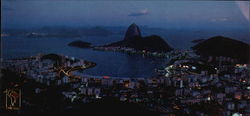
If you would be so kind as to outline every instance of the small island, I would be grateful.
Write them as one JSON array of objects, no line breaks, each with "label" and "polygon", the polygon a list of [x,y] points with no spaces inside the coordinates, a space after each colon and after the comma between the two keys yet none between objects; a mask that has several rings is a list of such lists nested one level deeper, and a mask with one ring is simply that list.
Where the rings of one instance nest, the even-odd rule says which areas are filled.
[{"label": "small island", "polygon": [[90,48],[91,47],[91,43],[82,41],[81,40],[78,40],[74,41],[68,44],[69,46],[81,48]]}]

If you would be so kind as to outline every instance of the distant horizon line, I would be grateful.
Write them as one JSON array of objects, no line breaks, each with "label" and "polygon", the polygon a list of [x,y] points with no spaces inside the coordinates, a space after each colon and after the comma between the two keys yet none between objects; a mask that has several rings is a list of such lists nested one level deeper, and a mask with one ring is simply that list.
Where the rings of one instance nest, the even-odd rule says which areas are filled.
[{"label": "distant horizon line", "polygon": [[[129,27],[129,25],[125,26],[126,25],[109,26],[103,25],[83,25],[79,26],[67,25],[45,25],[41,26],[37,26],[25,27],[21,26],[23,27],[16,26],[18,27],[6,26],[1,26],[1,29],[38,29],[47,27],[54,28],[58,27],[65,28],[93,28],[97,27],[108,28],[125,28]],[[196,26],[190,27],[192,26],[182,27],[174,26],[166,27],[152,26],[144,25],[140,25],[136,24],[141,28],[145,28],[160,29],[226,29],[224,30],[233,29],[250,29],[248,26],[217,26],[219,27],[211,26],[202,26],[198,27]]]}]

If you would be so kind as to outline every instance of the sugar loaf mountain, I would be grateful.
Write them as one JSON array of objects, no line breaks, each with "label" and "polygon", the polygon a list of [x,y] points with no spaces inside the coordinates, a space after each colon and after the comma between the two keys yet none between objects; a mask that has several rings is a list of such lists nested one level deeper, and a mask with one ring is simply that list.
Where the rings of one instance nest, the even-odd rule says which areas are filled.
[{"label": "sugar loaf mountain", "polygon": [[239,62],[244,63],[249,63],[250,57],[250,45],[237,40],[233,40],[233,39],[221,36],[217,36],[213,37],[198,43],[198,44],[192,47],[193,50],[198,54],[202,56],[208,57],[209,56],[224,56],[234,58],[238,60]]},{"label": "sugar loaf mountain", "polygon": [[168,52],[172,50],[173,50],[161,37],[157,35],[153,35],[145,37],[142,37],[141,34],[139,27],[135,24],[134,23],[130,25],[127,30],[125,36],[123,40],[106,45],[102,46],[105,47],[123,47],[134,48],[136,50],[144,50],[152,52]]}]

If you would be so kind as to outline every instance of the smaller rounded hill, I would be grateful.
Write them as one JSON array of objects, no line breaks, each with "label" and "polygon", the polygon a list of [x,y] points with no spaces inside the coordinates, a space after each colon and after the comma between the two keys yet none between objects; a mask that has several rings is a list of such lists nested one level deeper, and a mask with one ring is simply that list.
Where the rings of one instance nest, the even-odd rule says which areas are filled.
[{"label": "smaller rounded hill", "polygon": [[250,45],[246,43],[236,40],[226,37],[220,36],[217,36],[210,38],[201,42],[191,48],[198,54],[204,56],[224,56],[233,58],[238,59],[240,63],[249,63],[250,59]]}]

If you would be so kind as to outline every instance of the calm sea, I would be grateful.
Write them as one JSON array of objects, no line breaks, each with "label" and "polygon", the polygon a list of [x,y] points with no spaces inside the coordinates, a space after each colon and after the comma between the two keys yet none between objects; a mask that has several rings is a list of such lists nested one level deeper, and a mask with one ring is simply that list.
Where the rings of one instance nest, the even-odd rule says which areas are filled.
[{"label": "calm sea", "polygon": [[94,37],[72,38],[37,38],[15,37],[10,37],[2,38],[2,53],[4,59],[8,59],[21,57],[25,57],[38,54],[39,53],[54,53],[61,54],[78,58],[83,59],[97,63],[96,67],[83,71],[87,74],[92,75],[105,76],[103,75],[118,77],[132,77],[130,78],[139,77],[149,77],[155,74],[154,70],[159,67],[164,65],[166,63],[167,59],[160,58],[144,57],[140,55],[129,55],[124,53],[116,52],[109,52],[95,51],[91,49],[85,49],[73,47],[69,47],[67,44],[75,40],[81,40],[93,43],[95,45],[100,45],[104,43],[108,43],[119,40],[123,36],[115,35],[116,36],[102,37]]},{"label": "calm sea", "polygon": [[[109,52],[95,51],[91,49],[84,49],[80,48],[70,47],[67,44],[75,40],[80,40],[92,43],[94,45],[101,45],[117,41],[123,39],[123,34],[121,35],[115,35],[104,37],[96,36],[92,36],[77,38],[38,38],[16,37],[8,37],[2,38],[2,54],[4,59],[8,59],[21,57],[25,57],[33,55],[37,55],[39,53],[55,53],[74,57],[78,58],[83,59],[97,63],[96,67],[88,69],[83,72],[90,75],[106,76],[123,77],[129,77],[133,78],[138,77],[149,77],[155,75],[155,69],[165,65],[169,59],[146,57],[139,55],[129,55],[124,53],[116,52]],[[240,37],[241,33],[236,32],[232,33],[231,32],[227,34],[215,31],[207,33],[196,32],[192,32],[192,34],[189,32],[176,32],[166,33],[164,32],[158,35],[167,35],[162,37],[174,48],[182,48],[186,49],[194,45],[190,41],[195,39],[199,39],[206,38],[217,35],[222,35],[234,37]],[[241,35],[242,37],[246,37],[249,35]],[[152,32],[149,33],[152,34]]]}]

